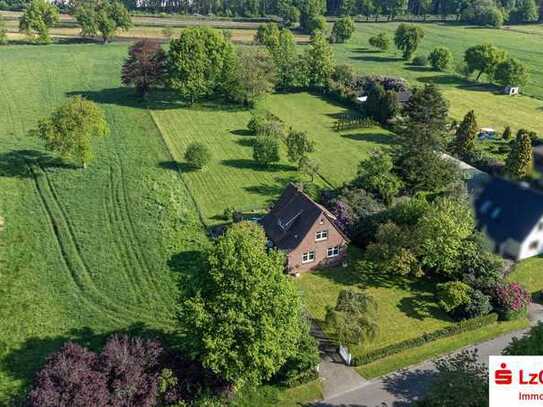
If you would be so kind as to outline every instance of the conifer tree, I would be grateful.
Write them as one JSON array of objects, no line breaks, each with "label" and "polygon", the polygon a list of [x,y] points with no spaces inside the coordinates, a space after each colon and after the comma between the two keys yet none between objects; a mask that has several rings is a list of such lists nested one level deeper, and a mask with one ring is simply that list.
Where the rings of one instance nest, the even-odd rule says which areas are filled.
[{"label": "conifer tree", "polygon": [[524,129],[520,129],[517,134],[516,140],[513,144],[510,154],[507,158],[505,168],[504,170],[506,175],[514,179],[522,179],[531,176],[533,169],[533,150],[531,137],[529,132]]},{"label": "conifer tree", "polygon": [[457,129],[453,146],[453,151],[457,156],[462,157],[466,156],[469,152],[473,151],[475,147],[475,143],[478,127],[475,114],[473,110],[466,114],[458,129]]},{"label": "conifer tree", "polygon": [[512,131],[510,126],[507,126],[504,131],[502,137],[504,140],[508,140],[510,139],[512,135]]}]

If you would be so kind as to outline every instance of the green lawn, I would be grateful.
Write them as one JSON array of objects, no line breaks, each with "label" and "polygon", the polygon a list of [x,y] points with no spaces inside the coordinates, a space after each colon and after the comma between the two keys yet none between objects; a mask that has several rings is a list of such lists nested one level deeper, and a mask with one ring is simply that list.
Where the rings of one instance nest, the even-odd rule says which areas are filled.
[{"label": "green lawn", "polygon": [[529,258],[516,265],[512,273],[510,274],[509,279],[519,283],[527,289],[530,293],[534,294],[543,290],[543,257],[539,257]]},{"label": "green lawn", "polygon": [[[227,207],[246,210],[265,207],[279,195],[288,181],[296,178],[296,167],[286,160],[286,153],[282,151],[282,161],[269,168],[262,168],[256,165],[252,157],[252,136],[245,130],[250,117],[250,111],[242,109],[227,109],[213,105],[197,105],[190,107],[181,107],[169,109],[153,109],[152,115],[165,138],[173,157],[179,164],[183,179],[193,194],[206,222],[213,223],[222,221],[220,216]],[[379,128],[351,130],[338,132],[333,130],[335,118],[347,109],[307,93],[271,95],[256,108],[270,110],[295,129],[307,131],[309,137],[316,142],[316,152],[311,155],[320,166],[319,172],[325,180],[333,185],[340,185],[355,175],[358,162],[366,156],[369,150],[389,145],[393,140],[389,133]],[[194,171],[184,163],[183,155],[188,144],[194,141],[202,142],[211,149],[213,156],[212,162],[202,171]]]},{"label": "green lawn", "polygon": [[[17,393],[46,356],[69,337],[96,345],[109,332],[132,327],[144,331],[158,330],[166,335],[174,327],[175,307],[180,273],[167,265],[174,254],[178,264],[191,259],[191,252],[205,244],[206,239],[189,194],[176,172],[159,164],[171,159],[149,112],[133,98],[131,91],[120,88],[119,70],[128,46],[112,44],[106,47],[94,45],[1,47],[0,52],[0,112],[0,215],[6,221],[0,235],[0,405],[6,405],[9,397]],[[63,101],[67,94],[83,92],[101,104],[111,128],[111,136],[94,144],[96,159],[86,170],[69,167],[47,155],[37,141],[26,136],[27,131]]]},{"label": "green lawn", "polygon": [[[543,101],[527,97],[511,97],[495,94],[498,88],[491,86],[477,85],[473,82],[469,82],[450,72],[437,72],[428,68],[411,66],[405,63],[395,49],[384,52],[379,52],[368,45],[368,38],[380,32],[387,32],[391,38],[398,23],[368,23],[356,23],[356,30],[351,40],[346,43],[334,46],[337,62],[353,64],[360,73],[399,76],[409,81],[412,85],[433,82],[441,86],[445,95],[451,104],[451,115],[456,118],[460,118],[470,110],[475,109],[481,127],[493,127],[501,131],[507,124],[515,128],[528,127],[543,134]],[[485,42],[490,42],[508,51],[511,55],[520,59],[529,66],[530,82],[522,91],[527,95],[543,99],[543,72],[540,68],[543,57],[543,50],[540,45],[542,32],[540,26],[525,26],[519,27],[523,32],[516,30],[500,30],[433,23],[435,24],[420,24],[426,33],[417,54],[427,54],[436,46],[446,46],[452,51],[456,60],[461,61],[466,48]]]},{"label": "green lawn", "polygon": [[388,278],[377,273],[373,274],[358,273],[350,268],[337,268],[302,274],[296,281],[302,292],[311,315],[320,321],[324,320],[326,306],[335,304],[339,291],[347,287],[354,287],[366,290],[378,303],[378,319],[379,333],[377,337],[370,345],[354,347],[352,353],[357,355],[409,339],[417,337],[426,332],[431,332],[455,323],[435,304],[432,284],[408,279]]},{"label": "green lawn", "polygon": [[[358,355],[431,332],[455,323],[435,303],[433,284],[427,282],[387,277],[377,273],[373,274],[354,271],[350,265],[347,269],[337,268],[302,274],[296,281],[304,297],[311,315],[316,318],[327,333],[333,337],[333,331],[327,329],[324,320],[326,305],[334,306],[340,289],[351,287],[365,290],[373,296],[378,305],[377,322],[380,329],[377,338],[368,345],[355,346],[350,349],[354,356]],[[357,368],[358,373],[369,379],[406,367],[474,343],[485,341],[510,331],[526,327],[528,322],[524,319],[516,321],[500,323],[452,336],[439,339],[418,347],[404,351]]]},{"label": "green lawn", "polygon": [[291,388],[279,388],[271,386],[263,386],[244,392],[238,394],[232,403],[232,407],[252,407],[256,406],[263,407],[298,407],[314,401],[322,400],[322,392],[320,380],[316,380],[306,384]]},{"label": "green lawn", "polygon": [[526,319],[521,319],[512,321],[500,322],[494,324],[477,330],[465,332],[449,337],[439,339],[418,347],[404,351],[357,368],[356,369],[364,378],[370,379],[384,375],[409,366],[415,365],[424,361],[462,348],[466,346],[487,341],[506,333],[509,332],[526,328],[529,324]]}]

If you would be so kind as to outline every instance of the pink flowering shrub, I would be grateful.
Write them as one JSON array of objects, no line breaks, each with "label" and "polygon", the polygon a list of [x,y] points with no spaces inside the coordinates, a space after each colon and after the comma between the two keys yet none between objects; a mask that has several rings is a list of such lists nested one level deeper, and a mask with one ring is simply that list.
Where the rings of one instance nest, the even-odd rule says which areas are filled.
[{"label": "pink flowering shrub", "polygon": [[497,286],[496,291],[496,300],[499,310],[506,314],[511,313],[518,313],[525,310],[530,301],[530,295],[522,286],[517,283],[505,283],[505,284]]}]

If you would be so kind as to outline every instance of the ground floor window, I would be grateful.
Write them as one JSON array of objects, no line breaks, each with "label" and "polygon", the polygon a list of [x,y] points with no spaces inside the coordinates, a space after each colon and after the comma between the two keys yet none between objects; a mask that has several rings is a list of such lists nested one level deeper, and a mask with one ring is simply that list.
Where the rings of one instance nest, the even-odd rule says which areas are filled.
[{"label": "ground floor window", "polygon": [[338,247],[340,246],[334,246],[336,247],[331,247],[327,249],[327,257],[335,257],[339,255],[340,248]]},{"label": "ground floor window", "polygon": [[315,251],[312,250],[304,253],[303,252],[302,259],[302,263],[304,263],[313,262],[315,259]]}]

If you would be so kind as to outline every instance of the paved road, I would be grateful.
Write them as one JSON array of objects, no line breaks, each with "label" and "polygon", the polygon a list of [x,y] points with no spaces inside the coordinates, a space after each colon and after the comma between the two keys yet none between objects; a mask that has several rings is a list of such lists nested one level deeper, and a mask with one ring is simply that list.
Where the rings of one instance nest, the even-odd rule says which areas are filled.
[{"label": "paved road", "polygon": [[[339,406],[344,407],[380,407],[385,405],[394,407],[407,406],[425,394],[435,372],[433,362],[429,360],[419,365],[402,370],[381,378],[365,382],[344,392],[335,392],[333,396],[327,397],[325,392],[325,400],[314,405],[321,407]],[[527,330],[522,330],[506,334],[494,339],[468,348],[469,349],[477,348],[480,360],[487,364],[489,355],[499,355],[514,336],[522,336]],[[532,325],[543,320],[543,306],[532,304],[530,308],[530,318]]]}]

